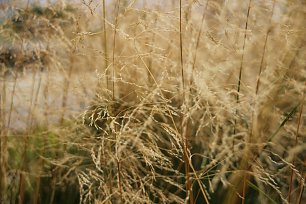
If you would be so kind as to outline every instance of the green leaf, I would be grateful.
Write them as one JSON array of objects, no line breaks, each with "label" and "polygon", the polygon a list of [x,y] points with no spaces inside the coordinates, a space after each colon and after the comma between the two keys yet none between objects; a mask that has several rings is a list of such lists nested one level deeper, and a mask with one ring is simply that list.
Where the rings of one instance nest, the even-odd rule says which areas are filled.
[{"label": "green leaf", "polygon": [[276,202],[268,195],[263,191],[260,189],[254,184],[249,181],[248,180],[248,185],[255,190],[262,194],[272,202],[272,203],[277,204],[277,202]]},{"label": "green leaf", "polygon": [[298,108],[300,104],[297,104],[287,115],[280,125],[276,130],[270,137],[268,140],[269,143],[278,133],[281,129],[286,123],[286,122],[291,119],[289,118],[293,118],[291,117],[296,113]]}]

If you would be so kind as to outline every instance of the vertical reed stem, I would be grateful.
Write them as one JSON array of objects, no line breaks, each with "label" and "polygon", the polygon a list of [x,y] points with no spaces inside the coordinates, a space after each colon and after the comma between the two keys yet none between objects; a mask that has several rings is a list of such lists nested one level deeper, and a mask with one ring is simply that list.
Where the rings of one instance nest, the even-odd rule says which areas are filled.
[{"label": "vertical reed stem", "polygon": [[[116,9],[115,23],[114,28],[113,45],[112,62],[113,66],[112,73],[112,99],[114,103],[115,101],[115,66],[116,68],[115,59],[116,40],[116,35],[117,31],[118,21],[120,5],[120,0],[117,0]],[[119,157],[117,147],[116,149],[117,167],[117,173],[118,185],[121,201],[122,203],[123,201],[122,187],[121,180],[121,172],[120,159]],[[117,139],[118,141],[116,130],[115,133],[115,139],[116,143],[118,143]],[[115,131],[117,128],[115,124],[115,126]]]},{"label": "vertical reed stem", "polygon": [[[295,143],[294,147],[295,146],[298,144],[298,140],[300,127],[302,116],[303,109],[304,105],[305,97],[305,90],[303,93],[303,96],[300,109],[298,117],[298,122],[296,132]],[[290,181],[289,186],[288,199],[288,203],[291,203],[291,196],[292,192],[293,180],[294,172],[292,168],[291,167]],[[293,165],[295,162],[296,161],[293,161]],[[303,177],[303,173],[302,171],[302,175]],[[305,86],[306,84],[306,83],[304,84]]]},{"label": "vertical reed stem", "polygon": [[112,69],[112,98],[114,102],[115,96],[115,67],[116,67],[115,62],[115,57],[116,41],[116,36],[117,32],[118,20],[120,6],[119,3],[120,5],[120,0],[117,0],[116,8],[116,12],[114,28],[113,43],[112,61],[112,66],[113,64]]},{"label": "vertical reed stem", "polygon": [[36,70],[33,74],[32,78],[31,93],[31,97],[30,104],[28,112],[28,116],[26,122],[27,122],[26,126],[27,130],[26,134],[24,136],[23,147],[22,154],[22,158],[21,167],[19,175],[20,179],[19,180],[19,184],[18,203],[20,204],[24,203],[25,185],[25,174],[26,166],[28,162],[27,149],[28,149],[31,131],[31,128],[33,116],[35,102],[34,97],[36,78]]},{"label": "vertical reed stem", "polygon": [[[256,85],[256,92],[255,90],[256,95],[258,94],[260,83],[260,78],[263,68],[263,67],[265,56],[267,43],[270,32],[271,31],[270,28],[269,28],[266,33],[265,38],[264,46],[263,49],[260,66],[257,78]],[[275,5],[275,0],[273,2],[272,10],[269,20],[269,27],[271,24],[272,18],[274,13]]]},{"label": "vertical reed stem", "polygon": [[72,74],[74,63],[74,59],[73,59],[75,52],[75,48],[71,48],[73,49],[71,53],[70,54],[70,64],[67,77],[65,77],[64,85],[63,88],[62,105],[62,112],[60,120],[60,124],[63,124],[65,118],[65,114],[68,100],[68,96],[69,92],[70,81]]},{"label": "vertical reed stem", "polygon": [[246,24],[245,22],[244,38],[242,50],[240,65],[239,72],[239,76],[237,90],[237,95],[236,100],[238,104],[239,102],[239,95],[241,87],[242,75],[243,69],[243,65],[245,52],[245,48],[247,35],[248,25],[249,17],[251,6],[251,4],[252,0],[250,0],[248,6],[247,15]]},{"label": "vertical reed stem", "polygon": [[[201,24],[198,34],[196,42],[196,45],[194,57],[192,67],[192,73],[191,77],[193,77],[194,72],[195,66],[197,59],[197,53],[199,46],[200,42],[200,38],[202,33],[203,26],[205,19],[208,6],[208,4],[209,0],[207,0],[206,3],[205,8],[202,15]],[[193,83],[193,78],[192,79],[190,82],[190,89]]]},{"label": "vertical reed stem", "polygon": [[104,28],[103,35],[103,39],[104,43],[103,41],[104,51],[104,64],[106,72],[106,83],[108,91],[109,89],[109,79],[108,62],[108,55],[107,38],[106,17],[106,9],[105,0],[102,0],[103,12],[103,30]]},{"label": "vertical reed stem", "polygon": [[4,76],[3,77],[2,88],[0,96],[0,199],[4,199],[3,200],[3,202],[6,202],[6,197],[7,191],[6,193],[7,185],[7,180],[6,182],[7,174],[6,170],[7,156],[7,140],[6,121],[6,112],[5,114],[6,106],[6,82]]},{"label": "vertical reed stem", "polygon": [[[247,14],[245,26],[244,33],[243,45],[242,50],[240,65],[239,71],[239,75],[237,88],[237,92],[236,103],[239,104],[240,102],[239,93],[240,95],[242,77],[243,67],[245,51],[245,47],[246,43],[247,33],[248,27],[249,17],[251,6],[252,0],[249,0]],[[247,172],[245,172],[243,178],[243,187],[242,185],[243,198],[241,199],[241,203],[244,204],[245,199],[246,185],[245,185],[247,182]],[[235,118],[235,121],[234,134],[236,134],[236,124],[237,122]],[[245,168],[244,162],[242,161],[242,168]],[[236,117],[238,113],[238,107],[236,110]],[[247,162],[247,158],[246,158],[242,160],[244,160]],[[248,147],[245,148],[247,148],[246,150],[248,153]],[[234,145],[234,140],[233,142],[233,147]],[[248,155],[247,153],[246,156]],[[245,170],[247,169],[242,169]]]},{"label": "vertical reed stem", "polygon": [[[300,181],[300,191],[297,204],[301,204],[302,202],[303,195],[305,187],[306,172],[305,174],[304,172],[304,178],[301,178]],[[305,160],[304,162],[306,162]]]},{"label": "vertical reed stem", "polygon": [[181,131],[182,135],[184,150],[184,158],[185,168],[186,188],[186,196],[189,197],[189,204],[193,204],[193,196],[190,178],[189,154],[188,141],[188,121],[187,117],[185,122],[185,118],[186,106],[187,105],[185,100],[185,80],[184,71],[183,50],[182,29],[182,0],[180,0],[179,11],[180,15],[179,20],[180,44],[180,58],[181,70],[182,90],[182,95],[183,93],[182,99],[182,111],[183,113],[181,125],[182,125]]}]

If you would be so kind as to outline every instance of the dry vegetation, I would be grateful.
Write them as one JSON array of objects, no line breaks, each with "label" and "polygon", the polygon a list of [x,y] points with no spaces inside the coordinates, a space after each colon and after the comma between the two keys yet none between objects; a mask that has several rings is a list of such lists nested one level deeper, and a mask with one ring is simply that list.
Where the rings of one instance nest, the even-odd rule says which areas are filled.
[{"label": "dry vegetation", "polygon": [[[108,1],[97,1],[81,0],[76,4],[57,4],[47,7],[32,5],[25,8],[13,7],[14,14],[0,25],[1,106],[0,177],[0,203],[195,203],[289,203],[300,204],[305,202],[306,127],[305,104],[306,70],[306,3],[300,0],[248,0],[226,1],[219,0],[135,1],[124,0]],[[18,84],[29,75],[30,90],[18,89]],[[23,110],[18,111],[20,96],[24,90],[30,102],[22,102]]]}]

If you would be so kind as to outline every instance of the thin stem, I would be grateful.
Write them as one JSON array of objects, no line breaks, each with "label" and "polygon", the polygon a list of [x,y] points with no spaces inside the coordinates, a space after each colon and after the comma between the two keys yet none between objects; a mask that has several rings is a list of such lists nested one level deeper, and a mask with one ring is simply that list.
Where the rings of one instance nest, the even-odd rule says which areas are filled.
[{"label": "thin stem", "polygon": [[304,178],[301,178],[300,185],[300,191],[298,201],[297,203],[299,204],[303,203],[302,202],[303,193],[305,188],[305,184],[306,174],[304,174]]},{"label": "thin stem", "polygon": [[246,183],[247,179],[246,176],[246,172],[244,172],[243,181],[242,197],[242,202],[240,203],[244,204],[245,202],[246,188]]},{"label": "thin stem", "polygon": [[[183,93],[184,95],[185,87],[184,72],[183,54],[183,48],[182,33],[182,0],[180,0],[180,21],[179,25],[180,39],[180,55],[181,71],[182,84],[183,88]],[[183,102],[184,104],[184,101]]]},{"label": "thin stem", "polygon": [[[247,15],[246,24],[245,22],[244,38],[242,50],[241,61],[239,71],[239,76],[237,90],[237,96],[236,100],[237,104],[240,102],[239,99],[239,95],[241,87],[242,74],[243,70],[243,66],[245,50],[246,41],[247,35],[248,25],[249,17],[251,6],[252,0],[250,0],[248,6]],[[248,179],[245,174],[243,178],[243,180],[242,193],[243,191],[242,204],[244,204],[245,199],[246,185]],[[236,132],[236,124],[237,122],[235,118],[235,122],[234,135]],[[236,116],[238,112],[238,109],[236,109]],[[233,145],[234,147],[234,142]]]},{"label": "thin stem", "polygon": [[[252,0],[250,0],[248,5],[247,16],[246,22],[245,25],[244,39],[243,43],[241,59],[240,64],[239,73],[237,89],[236,103],[238,104],[240,99],[239,97],[241,86],[242,77],[243,67],[244,58],[245,50],[246,39],[247,35],[248,23],[250,11],[251,5]],[[236,129],[237,121],[235,117],[234,122],[234,134],[236,134]],[[236,116],[238,113],[238,109],[236,109]],[[234,144],[233,145],[234,147]]]},{"label": "thin stem", "polygon": [[[15,74],[15,75],[12,93],[11,92],[10,106],[8,116],[7,124],[5,127],[5,115],[2,115],[2,110],[5,109],[5,101],[1,101],[2,98],[0,93],[0,99],[1,107],[3,103],[3,107],[4,108],[0,107],[0,118],[2,118],[2,124],[0,125],[1,129],[0,136],[0,178],[0,198],[3,198],[3,202],[5,202],[7,198],[7,193],[5,189],[7,189],[7,172],[6,167],[7,169],[8,153],[8,131],[10,127],[11,122],[11,118],[13,110],[14,98],[16,89],[17,79],[17,73],[12,73]],[[6,86],[3,82],[3,93],[5,93]],[[5,96],[3,99],[5,100]]]},{"label": "thin stem", "polygon": [[248,24],[250,11],[251,5],[252,0],[250,0],[248,6],[247,15],[246,24],[245,22],[244,38],[242,50],[241,61],[239,71],[239,76],[237,90],[237,99],[236,97],[237,103],[239,103],[239,95],[241,87],[242,74],[243,70],[243,66],[245,51],[246,40],[247,36]]},{"label": "thin stem", "polygon": [[103,41],[104,51],[104,64],[106,71],[106,83],[108,91],[109,89],[109,79],[108,62],[108,54],[107,39],[106,22],[106,11],[105,0],[102,1],[103,11],[103,30],[104,28],[103,35],[104,40],[103,38],[104,43]]},{"label": "thin stem", "polygon": [[[256,83],[255,94],[257,97],[259,90],[260,82],[260,78],[263,68],[264,61],[266,50],[268,39],[271,29],[269,28],[266,32],[264,45],[263,48],[262,54],[261,61],[258,74],[257,77]],[[250,135],[253,137],[254,130],[256,130],[257,120],[256,111],[255,111],[257,103],[255,103],[255,107],[253,111],[252,110],[251,122],[252,126],[251,127]],[[275,5],[275,0],[273,2],[272,11],[270,16],[268,25],[270,26],[271,24],[272,18],[274,13]]]},{"label": "thin stem", "polygon": [[[152,72],[153,57],[151,55],[148,60],[148,65],[147,74],[149,85],[150,87],[154,82],[152,80],[151,74]],[[149,51],[150,55],[154,52],[154,48],[155,40],[156,35],[154,31],[152,34],[151,45]],[[154,19],[154,23],[156,26],[157,20],[157,16],[155,16]],[[148,16],[147,16],[145,12],[145,18],[149,20]],[[148,40],[149,36],[147,39],[147,44],[149,44],[149,38]],[[145,2],[146,4],[146,1]]]},{"label": "thin stem", "polygon": [[45,120],[45,126],[48,127],[49,123],[49,118],[48,120],[49,115],[48,114],[49,108],[49,104],[48,100],[49,92],[50,79],[49,74],[49,68],[47,68],[46,79],[45,78],[46,83],[44,87],[43,96],[44,94],[44,104],[45,108],[44,112]]},{"label": "thin stem", "polygon": [[17,73],[14,73],[15,75],[13,87],[12,94],[11,94],[10,109],[8,119],[7,126],[8,130],[10,127],[11,119],[13,108],[14,101],[14,97],[16,90],[17,81],[18,75]]},{"label": "thin stem", "polygon": [[[265,41],[263,49],[261,61],[259,70],[257,78],[256,87],[256,92],[255,90],[256,95],[258,94],[260,83],[260,77],[262,72],[264,61],[266,50],[267,42],[271,29],[269,28],[266,33],[265,37]],[[273,2],[273,5],[272,10],[269,20],[269,26],[270,26],[272,18],[274,13],[275,5],[275,0]]]},{"label": "thin stem", "polygon": [[60,120],[60,124],[63,124],[65,116],[66,109],[68,98],[69,91],[70,81],[72,74],[74,63],[73,54],[74,56],[75,50],[73,47],[72,53],[70,55],[70,64],[67,77],[65,79],[63,88],[62,105],[62,112]]},{"label": "thin stem", "polygon": [[[296,146],[298,142],[298,139],[300,127],[302,116],[303,109],[305,98],[305,91],[304,91],[301,105],[298,117],[298,122],[296,131],[295,144],[294,146]],[[289,186],[288,199],[288,203],[291,203],[291,196],[292,192],[293,180],[294,172],[292,168],[291,169],[290,182]],[[293,165],[295,162],[296,161],[293,161]],[[305,84],[306,86],[306,83]]]},{"label": "thin stem", "polygon": [[28,163],[27,149],[28,149],[31,130],[32,121],[34,112],[34,104],[35,102],[34,97],[36,78],[36,70],[33,74],[32,78],[31,91],[31,95],[30,104],[28,112],[27,121],[26,119],[27,125],[26,124],[27,129],[28,129],[26,134],[25,135],[23,143],[22,158],[21,170],[19,174],[19,183],[18,202],[19,204],[24,203],[25,185],[25,176],[23,171],[25,171],[27,163]]},{"label": "thin stem", "polygon": [[[197,52],[199,47],[201,34],[202,34],[202,30],[206,15],[207,7],[208,9],[208,4],[209,0],[207,0],[204,11],[202,15],[200,30],[199,30],[197,38],[195,51],[192,67],[192,72],[191,77],[193,77],[196,62],[197,60]],[[193,78],[190,81],[190,89],[193,83]]]},{"label": "thin stem", "polygon": [[[118,0],[116,6],[116,12],[114,30],[113,41],[113,45],[112,62],[113,66],[112,73],[112,95],[113,103],[115,100],[115,62],[115,58],[116,40],[116,36],[118,23],[118,19],[120,6],[120,0]],[[123,203],[123,196],[122,191],[121,176],[120,171],[121,173],[120,160],[117,148],[116,149],[117,167],[117,175],[119,192],[121,200],[121,203]],[[117,127],[115,124],[115,134],[116,148],[118,143],[117,132]]]},{"label": "thin stem", "polygon": [[0,95],[0,120],[1,118],[0,125],[0,179],[0,198],[2,198],[4,202],[5,202],[7,191],[6,193],[7,185],[7,176],[6,167],[7,148],[7,134],[5,118],[6,96],[6,81],[3,75],[4,79],[2,85],[2,89]]},{"label": "thin stem", "polygon": [[[182,127],[181,129],[182,133],[182,137],[184,137],[183,141],[184,149],[184,160],[185,166],[186,186],[186,191],[188,197],[189,195],[189,204],[193,204],[193,197],[191,183],[189,174],[190,170],[189,163],[189,157],[188,138],[188,121],[187,117],[185,122],[185,118],[183,115],[182,120]],[[180,16],[179,21],[180,21],[179,25],[180,39],[180,55],[181,71],[182,87],[183,91],[182,108],[183,113],[186,111],[184,107],[186,101],[185,100],[185,83],[184,70],[183,51],[182,29],[182,0],[180,0],[180,4],[179,8]]]},{"label": "thin stem", "polygon": [[116,40],[117,28],[118,24],[118,20],[120,5],[120,0],[118,0],[116,6],[116,12],[114,28],[113,43],[112,61],[113,66],[112,69],[112,98],[114,101],[115,97],[115,56]]}]

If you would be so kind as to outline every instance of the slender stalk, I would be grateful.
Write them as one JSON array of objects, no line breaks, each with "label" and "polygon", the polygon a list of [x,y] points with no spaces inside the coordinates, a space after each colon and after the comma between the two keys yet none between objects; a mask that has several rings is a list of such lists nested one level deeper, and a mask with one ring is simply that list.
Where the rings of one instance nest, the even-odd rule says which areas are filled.
[{"label": "slender stalk", "polygon": [[109,79],[108,62],[108,54],[107,39],[106,16],[106,9],[105,0],[102,0],[103,14],[103,30],[104,28],[103,35],[103,39],[104,43],[103,41],[104,51],[104,64],[106,72],[106,83],[108,91],[109,89]]},{"label": "slender stalk", "polygon": [[51,179],[52,177],[51,182],[51,193],[50,197],[49,204],[53,204],[54,202],[55,193],[56,189],[56,177],[57,179],[56,175],[58,174],[58,170],[57,172],[55,167],[54,169],[53,169],[49,172],[51,172]]},{"label": "slender stalk", "polygon": [[72,74],[74,63],[74,58],[75,48],[71,48],[73,49],[71,53],[70,54],[70,64],[67,77],[65,77],[65,79],[63,87],[62,105],[62,113],[60,119],[60,124],[63,124],[65,116],[66,110],[65,111],[67,104],[69,91],[70,81]]},{"label": "slender stalk", "polygon": [[[39,194],[41,179],[39,175],[38,175],[36,179],[35,194],[34,192],[33,198],[34,196],[33,202],[34,204],[38,203]],[[36,106],[38,101],[38,98],[40,90],[42,79],[42,73],[40,73],[40,76],[37,89],[36,92],[34,100],[34,106]],[[32,128],[33,123],[32,125],[33,119],[30,126],[30,131]],[[38,163],[41,163],[42,161],[41,157],[38,161]]]},{"label": "slender stalk", "polygon": [[192,171],[193,171],[195,178],[199,186],[203,196],[205,200],[206,204],[210,204],[208,198],[208,196],[207,196],[202,184],[197,172],[196,171],[193,166],[191,162],[190,165]]},{"label": "slender stalk", "polygon": [[[298,117],[298,122],[296,132],[295,143],[294,147],[295,146],[298,144],[298,140],[300,127],[302,116],[303,109],[305,98],[305,92],[304,90],[303,95],[302,101]],[[291,197],[292,193],[293,181],[294,172],[292,168],[291,167],[290,181],[289,186],[288,199],[288,203],[291,203]],[[293,160],[293,164],[295,163]],[[302,174],[303,176],[303,171]],[[306,86],[306,83],[305,84]]]},{"label": "slender stalk", "polygon": [[[249,19],[250,12],[252,0],[249,0],[247,12],[246,20],[245,24],[244,35],[242,51],[240,64],[239,71],[239,75],[238,79],[237,90],[236,103],[239,104],[240,102],[239,93],[240,95],[242,77],[243,69],[244,58],[245,52],[245,48],[247,36],[247,34]],[[244,192],[246,192],[245,186],[246,187],[245,183],[247,183],[247,180],[246,174],[245,172],[243,179],[242,192],[246,193]],[[240,168],[241,166],[244,170],[247,165],[247,158],[242,158],[242,160],[240,166]],[[234,134],[236,134],[236,129],[237,121],[235,117],[234,124]],[[246,147],[246,152],[245,157],[247,157],[248,153],[248,147]],[[244,204],[245,199],[245,195],[244,195],[242,199],[242,204]],[[236,110],[236,117],[238,114],[238,107]],[[234,146],[234,140],[233,142],[233,146],[232,149]],[[234,192],[229,192],[232,193]],[[239,185],[241,185],[240,183]]]},{"label": "slender stalk", "polygon": [[[256,82],[255,94],[257,97],[259,90],[260,82],[260,78],[263,68],[266,51],[267,44],[269,35],[271,31],[269,27],[268,29],[266,32],[264,44],[262,52],[262,55],[259,69]],[[255,139],[259,139],[258,138],[256,133],[254,138],[254,130],[256,130],[257,126],[257,117],[258,117],[255,110],[253,111],[252,110],[251,121],[252,126],[251,124],[250,137],[250,141],[248,142],[252,142],[253,138]],[[273,3],[271,15],[270,14],[268,25],[269,26],[271,25],[272,18],[274,13],[275,5],[275,0],[273,2]],[[243,192],[243,198],[242,202],[243,204],[245,200],[246,182],[248,182],[250,181],[246,181],[245,177],[244,175]],[[255,105],[255,109],[256,109],[256,103]]]},{"label": "slender stalk", "polygon": [[[256,92],[255,90],[256,95],[258,94],[260,83],[260,78],[263,68],[264,61],[265,57],[266,49],[268,39],[271,29],[269,28],[266,33],[265,38],[264,46],[263,48],[260,66],[257,78],[256,85]],[[275,0],[273,2],[273,5],[272,10],[269,20],[269,26],[271,25],[271,21],[274,13],[275,5]]]},{"label": "slender stalk", "polygon": [[[120,0],[117,0],[116,9],[115,23],[114,27],[113,44],[112,62],[113,66],[112,73],[112,99],[114,103],[115,101],[115,66],[116,68],[115,59],[116,40],[117,29],[120,5]],[[122,203],[123,201],[122,187],[121,178],[121,174],[120,157],[119,159],[117,144],[120,143],[116,140],[118,140],[116,130],[117,128],[115,124],[115,133],[116,149],[117,167],[117,175],[119,192],[121,200]]]},{"label": "slender stalk", "polygon": [[[148,64],[147,75],[149,86],[150,86],[155,83],[154,82],[152,79],[151,75],[152,71],[153,57],[153,56],[149,56],[148,60]],[[154,31],[152,34],[151,45],[149,51],[150,55],[154,52],[154,46],[153,46],[155,43],[155,39],[156,35]],[[155,16],[154,19],[154,25],[156,25],[157,21],[157,16]],[[149,37],[146,39],[148,45],[150,42]],[[145,18],[149,20],[148,16],[145,13]],[[145,2],[146,4],[146,1]]]},{"label": "slender stalk", "polygon": [[30,137],[32,120],[33,119],[34,105],[35,84],[36,82],[36,72],[35,70],[32,77],[31,94],[30,98],[31,98],[28,112],[28,116],[26,122],[27,122],[26,126],[27,128],[27,132],[24,136],[23,147],[22,158],[22,162],[20,171],[19,176],[20,177],[19,181],[19,185],[18,202],[20,204],[24,203],[25,185],[25,174],[26,173],[22,172],[26,170],[26,166],[28,162],[27,149],[28,149]]},{"label": "slender stalk", "polygon": [[245,22],[244,38],[242,50],[240,65],[239,72],[239,76],[237,88],[237,95],[236,100],[238,104],[239,102],[239,95],[241,87],[242,76],[243,68],[244,58],[245,52],[245,48],[247,35],[248,25],[249,17],[251,6],[252,0],[250,0],[248,6],[247,15],[246,24]]},{"label": "slender stalk", "polygon": [[[8,139],[8,131],[11,125],[11,119],[13,110],[14,98],[16,89],[17,79],[17,73],[15,73],[13,88],[11,95],[10,105],[8,119],[6,127],[5,126],[5,120],[3,120],[3,128],[0,128],[4,131],[2,133],[1,131],[2,142],[2,146],[1,143],[1,139],[0,142],[0,155],[0,160],[1,169],[0,178],[2,178],[0,182],[1,182],[0,188],[0,198],[3,198],[4,203],[6,200],[7,193],[5,189],[7,189],[7,177],[6,173],[8,154],[7,150],[8,146],[7,147]],[[1,96],[0,99],[1,101]],[[4,114],[3,117],[4,119]]]},{"label": "slender stalk", "polygon": [[[243,70],[243,66],[245,51],[245,47],[247,34],[248,24],[249,17],[251,5],[252,0],[250,0],[248,5],[247,16],[246,22],[245,24],[244,37],[242,51],[240,64],[239,73],[237,88],[236,103],[239,104],[240,100],[239,96],[241,87],[242,75]],[[236,129],[237,121],[235,117],[234,124],[234,134],[236,134]],[[236,109],[236,116],[238,113],[238,109]],[[233,145],[234,147],[234,144]]]},{"label": "slender stalk", "polygon": [[265,55],[267,42],[269,34],[269,30],[268,29],[266,36],[265,35],[265,40],[263,50],[263,54],[262,56],[259,70],[256,83],[256,88],[255,92],[257,96],[258,93],[260,84],[260,77],[262,72],[264,59]]},{"label": "slender stalk", "polygon": [[[268,39],[271,30],[269,27],[267,31],[266,30],[265,40],[262,53],[261,61],[258,73],[256,82],[255,95],[257,96],[259,91],[260,81],[261,74],[263,69],[264,60],[265,58],[266,50]],[[256,112],[255,110],[252,111],[251,122],[252,126],[251,127],[250,136],[254,138],[253,133],[254,135],[254,130],[256,130],[257,121],[257,117]],[[269,20],[268,24],[270,27],[272,19],[274,13],[275,5],[275,0],[273,2],[272,11]],[[255,107],[254,109],[258,108],[256,107],[257,103],[255,103]],[[255,138],[257,138],[256,135]]]},{"label": "slender stalk", "polygon": [[[4,203],[6,201],[7,193],[5,189],[7,189],[7,175],[6,170],[7,166],[8,152],[7,150],[8,146],[7,147],[8,141],[8,131],[11,125],[11,119],[13,110],[14,98],[16,90],[17,79],[18,77],[17,73],[15,73],[13,88],[12,90],[10,102],[10,106],[8,114],[7,124],[6,124],[4,112],[2,114],[2,110],[5,110],[6,102],[5,103],[5,97],[2,98],[0,94],[0,101],[1,105],[0,110],[0,116],[2,119],[0,128],[1,126],[1,131],[0,138],[1,136],[0,143],[0,164],[1,168],[0,173],[0,198],[2,198]],[[3,87],[3,92],[2,90],[3,96],[7,95],[5,93],[6,91],[5,80],[4,78]],[[4,101],[1,101],[1,99],[4,99]]]},{"label": "slender stalk", "polygon": [[118,20],[120,5],[120,0],[117,0],[116,8],[116,12],[114,28],[113,43],[112,61],[112,66],[113,64],[112,69],[112,98],[114,101],[115,97],[115,67],[116,67],[115,62],[115,57],[116,41],[116,36],[117,32]]},{"label": "slender stalk", "polygon": [[188,119],[185,120],[185,116],[184,112],[186,111],[184,106],[186,105],[185,97],[185,80],[184,71],[183,50],[182,29],[182,0],[180,0],[179,10],[180,16],[179,20],[180,44],[180,58],[181,70],[182,90],[182,95],[183,93],[182,100],[182,109],[183,115],[181,124],[182,126],[181,130],[182,132],[184,152],[185,173],[186,181],[186,192],[188,198],[189,196],[189,204],[193,204],[193,196],[191,183],[190,178],[189,154],[188,141]]},{"label": "slender stalk", "polygon": [[48,99],[49,93],[49,87],[50,81],[49,72],[49,68],[47,68],[46,79],[45,78],[46,82],[44,89],[43,96],[44,94],[44,104],[45,108],[44,112],[45,122],[45,126],[48,127],[49,123],[48,115],[49,105]]},{"label": "slender stalk", "polygon": [[4,203],[6,198],[7,191],[6,193],[7,185],[7,177],[6,166],[7,160],[6,162],[7,152],[7,140],[6,121],[6,115],[5,111],[6,107],[6,82],[4,78],[2,85],[2,88],[0,96],[0,198],[2,198]]},{"label": "slender stalk", "polygon": [[242,196],[242,202],[240,203],[244,204],[245,203],[246,189],[246,184],[247,180],[246,176],[247,178],[247,174],[248,173],[244,172],[243,181]]},{"label": "slender stalk", "polygon": [[301,204],[302,202],[303,193],[305,188],[305,185],[306,173],[304,174],[304,178],[301,178],[300,185],[300,191],[297,204]]},{"label": "slender stalk", "polygon": [[14,94],[15,96],[17,81],[18,75],[16,72],[15,75],[13,87],[11,97],[10,105],[10,109],[8,117],[7,127],[9,130],[11,123],[11,119],[13,110],[14,98]]},{"label": "slender stalk", "polygon": [[[207,11],[209,0],[207,0],[206,3],[205,8],[202,15],[200,30],[199,30],[196,42],[195,52],[192,66],[192,77],[194,72],[196,62],[197,60],[197,55],[200,42],[200,38],[202,33],[203,25],[204,24]],[[192,85],[193,81],[192,79],[190,82],[190,86]]]},{"label": "slender stalk", "polygon": [[[42,78],[42,73],[40,73],[39,76],[39,78],[36,91],[34,96],[33,107],[33,112],[34,114],[34,111],[38,103],[39,93],[41,88]],[[33,122],[33,114],[32,115],[32,119],[30,121],[30,130],[32,130]]]},{"label": "slender stalk", "polygon": [[20,177],[19,186],[19,197],[18,202],[20,203],[24,203],[25,185],[25,174],[24,172],[27,168],[28,159],[29,159],[27,155],[28,148],[29,146],[30,136],[32,132],[33,119],[35,110],[37,104],[39,91],[40,91],[41,83],[41,74],[37,85],[36,93],[35,90],[36,78],[37,74],[37,70],[35,70],[32,77],[31,94],[30,106],[29,107],[27,121],[26,119],[27,125],[26,124],[27,129],[27,133],[25,135],[23,147],[22,160],[21,168],[20,171],[21,171],[19,177]]},{"label": "slender stalk", "polygon": [[[41,179],[39,175],[38,176],[36,179],[35,189],[33,197],[33,199],[32,203],[35,204],[39,203],[39,196],[41,183]],[[42,158],[41,160],[40,158],[38,162],[40,166],[43,166],[43,163]]]},{"label": "slender stalk", "polygon": [[[180,0],[180,6],[179,10],[180,12],[180,16],[179,20],[180,20],[179,26],[180,42],[180,55],[181,71],[181,75],[183,90],[183,95],[184,96],[185,92],[185,86],[184,71],[183,54],[183,49],[182,32],[182,0]],[[183,97],[183,98],[184,101],[184,98],[184,97]],[[185,101],[182,102],[185,103],[183,102]]]}]

